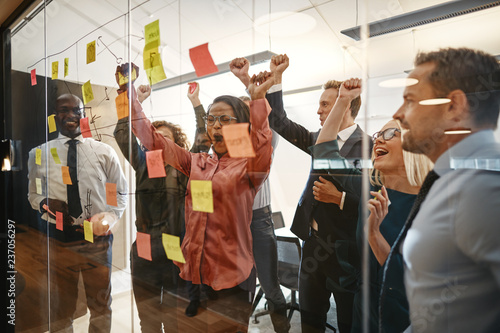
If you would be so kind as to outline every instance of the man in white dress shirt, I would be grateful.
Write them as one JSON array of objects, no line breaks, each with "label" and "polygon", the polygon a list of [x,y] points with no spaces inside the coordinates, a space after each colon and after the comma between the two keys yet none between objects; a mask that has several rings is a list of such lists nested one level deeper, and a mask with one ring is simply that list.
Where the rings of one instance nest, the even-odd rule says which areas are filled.
[{"label": "man in white dress shirt", "polygon": [[500,67],[495,57],[483,52],[464,48],[458,49],[449,48],[417,55],[414,69],[409,75],[416,83],[405,88],[404,103],[394,116],[408,130],[404,134],[403,148],[408,151],[426,154],[435,164],[434,172],[439,176],[430,189],[410,227],[401,247],[405,265],[405,281],[410,309],[412,332],[500,332],[500,146],[494,136],[499,114]]},{"label": "man in white dress shirt", "polygon": [[[83,279],[90,316],[89,332],[109,332],[111,325],[111,265],[113,236],[111,230],[126,208],[127,183],[120,166],[117,154],[109,145],[81,136],[80,120],[84,114],[83,102],[75,95],[65,94],[57,99],[55,118],[60,134],[57,138],[32,149],[29,154],[29,189],[28,198],[33,209],[41,212],[41,218],[50,237],[49,255],[50,275],[50,312],[51,330],[60,330],[72,332],[72,323],[78,297],[78,280],[81,272]],[[84,239],[83,226],[85,219],[91,223],[93,231],[93,243]],[[116,207],[112,196],[107,198],[106,188],[107,183],[112,187],[116,186]],[[62,226],[56,227],[56,214],[62,213]],[[63,180],[63,169],[68,170],[69,179]],[[67,243],[63,248],[73,252],[61,251],[61,242]]]}]

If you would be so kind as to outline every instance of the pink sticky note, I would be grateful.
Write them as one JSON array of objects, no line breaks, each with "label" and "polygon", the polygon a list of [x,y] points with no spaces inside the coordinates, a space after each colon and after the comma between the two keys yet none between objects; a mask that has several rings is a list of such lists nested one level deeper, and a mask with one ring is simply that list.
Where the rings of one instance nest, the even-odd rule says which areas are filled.
[{"label": "pink sticky note", "polygon": [[207,75],[213,73],[218,72],[218,69],[214,62],[208,49],[208,43],[206,43],[193,48],[189,50],[190,59],[195,69],[196,75],[199,77]]},{"label": "pink sticky note", "polygon": [[31,82],[32,86],[37,85],[36,73],[36,69],[32,69],[31,72]]},{"label": "pink sticky note", "polygon": [[197,83],[195,82],[190,82],[192,83],[188,83],[189,87],[190,87],[189,89],[189,93],[192,94],[193,94],[196,89],[197,85]]},{"label": "pink sticky note", "polygon": [[55,216],[56,214],[53,213],[45,203],[42,207],[49,213]]},{"label": "pink sticky note", "polygon": [[106,198],[107,204],[113,206],[117,207],[117,191],[116,184],[114,183],[106,183]]},{"label": "pink sticky note", "polygon": [[56,212],[56,229],[63,231],[63,214],[61,212],[57,211]]},{"label": "pink sticky note", "polygon": [[148,173],[149,178],[157,178],[166,177],[165,167],[163,161],[163,159],[162,150],[156,150],[152,151],[147,151],[146,154],[146,158]]},{"label": "pink sticky note", "polygon": [[92,136],[89,124],[89,119],[86,117],[80,119],[80,127],[81,133],[84,138],[92,137]]},{"label": "pink sticky note", "polygon": [[224,135],[224,141],[228,150],[229,156],[234,158],[241,157],[256,157],[248,131],[249,123],[239,123],[237,124],[227,125],[222,127],[223,137]]},{"label": "pink sticky note", "polygon": [[147,260],[152,261],[151,248],[151,238],[150,234],[143,233],[139,232],[137,232],[136,243],[137,246],[138,256],[142,258]]}]

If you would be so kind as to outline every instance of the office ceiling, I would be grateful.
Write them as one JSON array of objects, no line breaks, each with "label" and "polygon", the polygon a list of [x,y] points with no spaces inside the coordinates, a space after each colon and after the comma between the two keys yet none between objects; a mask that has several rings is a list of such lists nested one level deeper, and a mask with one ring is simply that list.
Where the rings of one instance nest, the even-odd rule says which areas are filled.
[{"label": "office ceiling", "polygon": [[[115,55],[127,60],[129,50],[127,40],[129,18],[131,23],[131,38],[130,59],[142,67],[143,33],[145,24],[160,19],[161,51],[166,74],[169,78],[194,71],[189,59],[189,49],[207,42],[215,63],[223,63],[235,57],[248,55],[267,50],[277,53],[288,53],[291,62],[284,78],[284,91],[317,86],[332,78],[343,79],[353,76],[361,76],[365,67],[369,78],[369,93],[379,99],[392,93],[380,89],[377,84],[382,79],[405,76],[404,71],[412,68],[412,60],[417,50],[427,50],[450,46],[465,46],[482,49],[494,54],[500,54],[500,7],[490,9],[422,26],[412,30],[405,30],[373,38],[366,45],[343,35],[339,31],[361,24],[365,21],[371,22],[446,2],[439,0],[358,0],[149,0],[131,0],[131,16],[124,15],[128,12],[128,0],[88,0],[84,1],[54,0],[39,14],[16,33],[13,39],[13,69],[29,72],[33,67],[42,76],[46,69],[43,59],[47,56],[47,64],[70,57],[70,72],[66,80],[114,86]],[[315,109],[320,90],[287,97],[291,116],[315,128],[319,127],[317,118],[309,112],[305,115],[299,111],[306,107]],[[204,97],[208,102],[214,96],[226,93],[241,95],[243,91],[239,83],[229,72],[213,79],[200,80]],[[86,65],[84,60],[86,43],[99,38],[96,62]],[[184,98],[186,87],[172,90],[170,100]],[[372,112],[373,117],[393,112],[394,107],[387,111],[378,109]],[[272,14],[272,25],[266,24],[267,14]],[[264,64],[251,69],[252,73],[269,65]]]}]

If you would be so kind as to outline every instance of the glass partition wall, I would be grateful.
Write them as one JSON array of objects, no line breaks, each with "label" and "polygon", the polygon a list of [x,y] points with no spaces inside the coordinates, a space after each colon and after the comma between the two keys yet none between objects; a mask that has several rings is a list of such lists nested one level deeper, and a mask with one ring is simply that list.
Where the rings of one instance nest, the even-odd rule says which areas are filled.
[{"label": "glass partition wall", "polygon": [[[416,282],[412,264],[390,250],[404,226],[423,181],[436,159],[429,147],[441,147],[447,139],[438,131],[471,130],[463,120],[454,129],[423,121],[408,103],[410,87],[424,81],[415,70],[414,57],[421,51],[466,47],[500,55],[498,4],[474,5],[467,1],[390,1],[304,0],[284,1],[114,0],[96,1],[44,0],[11,27],[12,140],[21,141],[21,169],[12,172],[14,216],[16,247],[15,332],[75,331],[150,332],[298,332],[310,329],[365,332],[375,331],[380,319],[383,330],[403,331],[410,323],[408,300],[412,317],[414,330],[427,331],[454,303],[475,286],[450,266],[434,281],[441,294],[411,289],[417,295],[427,295],[432,302],[422,305],[414,294],[409,301],[404,289]],[[453,170],[472,163],[497,177],[498,157],[454,159]],[[495,96],[496,77],[486,69],[487,88],[474,91],[480,100]],[[417,99],[431,102],[428,108],[445,108],[450,90]],[[422,154],[409,155],[402,152],[402,136],[410,151],[412,142]],[[411,244],[427,244],[417,234],[409,232]],[[420,137],[414,124],[424,126],[430,137]],[[434,194],[436,202],[446,202],[447,193]],[[398,262],[387,270],[387,256]],[[379,304],[389,309],[379,318]],[[379,207],[380,218],[374,218],[373,207]],[[493,137],[500,137],[490,120]],[[390,285],[382,286],[384,271]]]}]

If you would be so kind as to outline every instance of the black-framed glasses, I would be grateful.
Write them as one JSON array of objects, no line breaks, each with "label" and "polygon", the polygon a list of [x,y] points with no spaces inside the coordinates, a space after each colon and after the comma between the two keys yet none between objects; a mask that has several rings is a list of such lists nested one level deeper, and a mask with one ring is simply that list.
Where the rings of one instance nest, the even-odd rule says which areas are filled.
[{"label": "black-framed glasses", "polygon": [[220,124],[222,125],[226,125],[230,124],[232,120],[237,120],[237,118],[229,116],[230,115],[223,115],[217,116],[207,115],[205,118],[205,120],[208,126],[214,126],[216,121],[219,120]]},{"label": "black-framed glasses", "polygon": [[374,142],[380,137],[382,136],[385,142],[386,141],[391,140],[396,134],[396,132],[402,133],[400,132],[402,131],[397,128],[388,128],[384,130],[377,132],[373,134],[372,139]]}]

